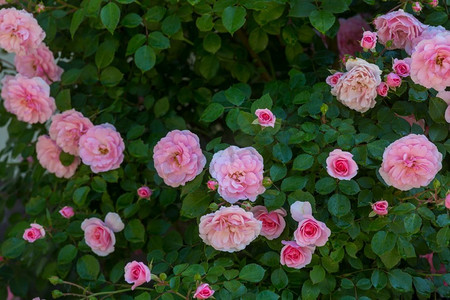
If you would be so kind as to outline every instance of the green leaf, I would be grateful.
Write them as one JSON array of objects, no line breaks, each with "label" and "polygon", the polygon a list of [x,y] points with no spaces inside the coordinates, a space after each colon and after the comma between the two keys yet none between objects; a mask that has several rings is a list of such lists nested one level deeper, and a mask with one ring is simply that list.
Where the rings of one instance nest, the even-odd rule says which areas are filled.
[{"label": "green leaf", "polygon": [[97,17],[99,12],[102,1],[103,0],[89,0],[86,7],[86,15],[91,16]]},{"label": "green leaf", "polygon": [[338,186],[340,191],[347,195],[355,195],[359,193],[360,192],[360,188],[356,181],[352,180],[343,180],[341,181],[340,181]]},{"label": "green leaf", "polygon": [[136,124],[137,125],[132,126],[128,132],[127,133],[127,139],[130,140],[135,139],[141,136],[145,131],[145,126]]},{"label": "green leaf", "polygon": [[283,163],[286,163],[290,161],[292,157],[292,151],[288,145],[281,143],[277,143],[273,148],[273,154],[274,158],[275,158]]},{"label": "green leaf", "polygon": [[430,294],[434,291],[432,281],[428,279],[424,279],[420,277],[413,277],[413,280],[414,286],[417,292],[422,295],[426,296],[430,296]]},{"label": "green leaf", "polygon": [[79,207],[82,207],[86,205],[87,196],[90,190],[90,187],[84,186],[85,187],[80,187],[75,190],[72,197],[73,198],[73,202]]},{"label": "green leaf", "polygon": [[207,107],[203,112],[200,118],[200,121],[202,121],[206,123],[210,123],[214,121],[220,117],[223,114],[224,110],[224,106],[218,103],[212,103],[207,106]]},{"label": "green leaf", "polygon": [[73,155],[66,153],[62,151],[61,150],[59,157],[59,159],[63,166],[70,166],[73,162],[75,158]]},{"label": "green leaf", "polygon": [[134,28],[140,25],[142,21],[142,17],[135,13],[129,13],[122,19],[121,24],[125,27],[130,28]]},{"label": "green leaf", "polygon": [[108,87],[112,87],[116,85],[121,81],[123,77],[123,73],[119,71],[116,67],[109,66],[102,71],[100,76],[100,80],[102,84]]},{"label": "green leaf", "polygon": [[283,180],[281,186],[281,190],[285,192],[288,191],[294,191],[303,189],[306,185],[308,178],[306,177],[294,176],[290,176],[292,177],[288,177]]},{"label": "green leaf", "polygon": [[296,157],[293,163],[293,168],[291,169],[295,170],[302,171],[310,169],[314,163],[314,157],[308,154],[300,154],[300,155]]},{"label": "green leaf", "polygon": [[316,264],[310,272],[310,278],[313,284],[316,284],[323,281],[325,278],[325,271],[322,266]]},{"label": "green leaf", "polygon": [[178,16],[174,15],[167,16],[164,20],[161,25],[161,29],[163,33],[169,36],[171,36],[178,32],[181,28],[181,22]]},{"label": "green leaf", "polygon": [[132,220],[128,222],[124,230],[124,235],[126,239],[127,240],[133,243],[140,243],[145,241],[145,228],[142,224],[140,220],[136,219],[132,219]]},{"label": "green leaf", "polygon": [[322,0],[321,8],[326,11],[328,11],[332,13],[342,13],[348,10],[349,10],[349,3],[350,5],[352,1],[350,0],[342,0],[338,1],[332,0]]},{"label": "green leaf", "polygon": [[234,6],[230,6],[226,8],[225,8],[222,15],[222,20],[223,24],[227,31],[233,35],[234,33],[235,32],[243,26],[245,22],[246,12],[245,8],[239,6],[239,7]]},{"label": "green leaf", "polygon": [[234,105],[239,106],[246,100],[246,96],[244,92],[240,89],[236,87],[233,86],[228,89],[224,93],[228,101]]},{"label": "green leaf", "polygon": [[66,110],[70,110],[72,108],[71,103],[71,98],[70,89],[64,89],[60,91],[56,97],[55,102],[58,109],[62,112]]},{"label": "green leaf", "polygon": [[253,282],[260,282],[263,278],[265,274],[265,270],[260,265],[252,263],[247,265],[242,268],[239,274],[239,278],[246,281]]},{"label": "green leaf", "polygon": [[251,114],[252,112],[253,116],[257,109],[271,109],[273,105],[273,101],[270,95],[271,94],[264,94],[261,98],[254,101],[251,106]]},{"label": "green leaf", "polygon": [[26,213],[30,215],[35,216],[43,212],[46,207],[46,199],[43,197],[38,196],[36,197],[31,197],[27,204],[26,203],[25,209]]},{"label": "green leaf", "polygon": [[93,281],[96,280],[100,271],[100,266],[98,261],[94,256],[90,255],[85,255],[78,260],[76,266],[77,272],[82,279],[89,280]]},{"label": "green leaf", "polygon": [[167,97],[163,97],[156,102],[154,108],[154,113],[156,117],[161,117],[167,113],[170,107],[169,99]]},{"label": "green leaf", "polygon": [[379,231],[372,237],[371,243],[371,247],[374,253],[380,256],[381,255],[392,250],[395,246],[397,238],[395,234],[391,232]]},{"label": "green leaf", "polygon": [[143,144],[145,143],[140,139],[131,142],[128,147],[128,150],[131,156],[138,158],[143,158],[148,157],[149,153],[149,149],[147,144]]},{"label": "green leaf", "polygon": [[401,204],[396,206],[390,210],[391,215],[392,214],[401,215],[407,214],[416,209],[416,207],[414,204],[410,203],[403,203]]},{"label": "green leaf", "polygon": [[387,277],[384,272],[378,269],[377,269],[373,271],[371,278],[372,285],[378,290],[384,289],[387,283],[388,278]]},{"label": "green leaf", "polygon": [[328,211],[333,215],[339,217],[341,217],[345,215],[350,212],[351,206],[350,200],[345,196],[339,194],[335,194],[329,199],[328,204]]},{"label": "green leaf", "polygon": [[157,31],[150,33],[148,36],[148,41],[150,46],[156,49],[166,49],[170,47],[170,43],[169,39],[160,32],[158,31]]},{"label": "green leaf", "polygon": [[97,192],[101,193],[105,192],[107,188],[107,184],[105,180],[102,177],[96,176],[92,179],[91,185],[92,189]]},{"label": "green leaf", "polygon": [[320,290],[319,285],[313,285],[311,281],[310,280],[306,280],[302,286],[301,292],[302,300],[317,300],[320,293]]},{"label": "green leaf", "polygon": [[149,293],[148,292],[144,292],[138,295],[139,296],[134,297],[134,300],[151,300],[151,297]]},{"label": "green leaf", "polygon": [[433,26],[444,25],[448,20],[448,15],[446,12],[442,11],[432,11],[425,19],[425,23],[430,25]]},{"label": "green leaf", "polygon": [[200,216],[204,214],[209,205],[211,200],[208,194],[203,190],[199,189],[187,195],[183,200],[180,214],[189,218],[195,218]]},{"label": "green leaf", "polygon": [[197,17],[196,24],[197,28],[201,31],[208,32],[206,31],[211,31],[211,30],[214,26],[213,18],[211,15],[205,14],[198,18]]},{"label": "green leaf", "polygon": [[273,164],[271,168],[270,169],[270,177],[273,182],[275,182],[284,178],[287,174],[287,169],[285,165],[279,164]]},{"label": "green leaf", "polygon": [[147,37],[143,34],[135,34],[128,42],[128,43],[126,51],[126,56],[128,56],[135,53],[137,49],[138,49],[144,44],[147,39]]},{"label": "green leaf", "polygon": [[407,215],[404,220],[404,225],[407,232],[413,234],[418,232],[419,231],[422,224],[422,220],[420,216],[416,213],[412,213]]},{"label": "green leaf", "polygon": [[108,66],[112,62],[114,58],[115,50],[114,44],[110,41],[107,41],[103,43],[98,47],[95,57],[95,61],[98,68],[98,69],[102,69]]},{"label": "green leaf", "polygon": [[135,52],[134,59],[137,67],[143,72],[145,72],[153,68],[156,62],[156,55],[153,49],[149,46],[142,46]]},{"label": "green leaf", "polygon": [[325,177],[320,179],[316,182],[315,189],[319,194],[324,195],[330,194],[332,192],[336,189],[336,180],[330,177]]},{"label": "green leaf", "polygon": [[207,51],[213,54],[215,54],[221,47],[221,39],[219,35],[211,32],[212,33],[208,33],[203,40],[203,48]]},{"label": "green leaf", "polygon": [[72,40],[77,30],[84,19],[85,15],[85,10],[83,9],[79,9],[73,14],[70,26],[70,31]]},{"label": "green leaf", "polygon": [[412,276],[407,273],[403,271],[398,269],[393,269],[395,270],[391,270],[388,274],[389,278],[389,281],[392,287],[400,292],[407,292],[412,291]]},{"label": "green leaf", "polygon": [[78,251],[76,247],[70,244],[65,246],[59,251],[57,259],[58,264],[67,264],[73,261],[77,255]]},{"label": "green leaf", "polygon": [[22,254],[25,249],[25,240],[21,238],[12,237],[4,241],[2,244],[1,252],[3,257],[13,259],[18,257]]},{"label": "green leaf", "polygon": [[276,300],[280,298],[281,297],[272,291],[268,290],[264,290],[264,291],[258,293],[256,300]]},{"label": "green leaf", "polygon": [[69,85],[73,84],[78,81],[79,76],[80,77],[82,70],[80,69],[71,69],[67,71],[65,71],[62,75],[61,80],[61,84],[64,85]]},{"label": "green leaf", "polygon": [[249,38],[249,43],[251,48],[257,53],[258,53],[266,49],[269,39],[267,33],[261,28],[257,27],[250,33]]},{"label": "green leaf", "polygon": [[216,75],[218,71],[220,66],[219,61],[214,55],[207,55],[201,59],[200,64],[199,70],[201,75],[206,79],[212,79]]},{"label": "green leaf", "polygon": [[120,9],[117,4],[113,3],[115,2],[110,2],[101,9],[100,17],[102,22],[108,31],[112,34],[113,34],[119,22],[120,18]]},{"label": "green leaf", "polygon": [[433,121],[437,123],[441,123],[445,124],[446,122],[444,117],[444,113],[448,105],[447,105],[445,101],[439,98],[431,98],[429,101],[429,108],[428,112]]},{"label": "green leaf", "polygon": [[331,13],[328,11],[321,10],[323,11],[314,10],[316,11],[312,11],[309,17],[311,24],[319,31],[324,34],[327,31],[332,27],[335,21],[335,16]]},{"label": "green leaf", "polygon": [[311,13],[317,9],[315,5],[308,0],[292,0],[291,2],[290,0],[291,8],[289,12],[289,16],[294,17],[308,17]]}]

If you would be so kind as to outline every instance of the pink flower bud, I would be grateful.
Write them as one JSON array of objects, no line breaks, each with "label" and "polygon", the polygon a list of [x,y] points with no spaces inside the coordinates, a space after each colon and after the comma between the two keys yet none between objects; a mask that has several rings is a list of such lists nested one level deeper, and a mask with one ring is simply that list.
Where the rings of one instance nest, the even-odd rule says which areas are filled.
[{"label": "pink flower bud", "polygon": [[36,5],[36,12],[39,13],[43,12],[45,9],[45,7],[43,3],[40,3]]},{"label": "pink flower bud", "polygon": [[215,292],[215,291],[210,288],[209,284],[205,283],[199,285],[196,290],[194,294],[194,298],[197,299],[207,299],[211,297],[212,297]]},{"label": "pink flower bud", "polygon": [[445,202],[445,207],[448,209],[450,209],[450,193],[446,195]]},{"label": "pink flower bud", "polygon": [[209,190],[214,191],[218,188],[218,182],[214,180],[210,180],[207,182],[207,186]]},{"label": "pink flower bud", "polygon": [[401,85],[402,80],[401,79],[397,74],[391,72],[391,73],[388,74],[386,78],[386,84],[391,88],[395,88]]},{"label": "pink flower bud", "polygon": [[138,196],[141,198],[146,199],[150,199],[151,196],[153,192],[152,191],[149,187],[145,186],[141,186],[137,191]]},{"label": "pink flower bud", "polygon": [[377,41],[377,33],[369,31],[365,31],[363,34],[363,36],[360,43],[361,47],[367,50],[370,50],[375,48]]},{"label": "pink flower bud", "polygon": [[429,5],[433,7],[437,7],[439,3],[439,0],[431,0],[429,3]]},{"label": "pink flower bud", "polygon": [[74,216],[74,212],[73,208],[69,206],[67,206],[63,207],[60,211],[59,209],[59,213],[65,218],[68,219]]},{"label": "pink flower bud", "polygon": [[337,83],[339,79],[344,73],[341,72],[337,72],[331,75],[326,78],[326,83],[332,87],[334,87]]},{"label": "pink flower bud", "polygon": [[257,109],[255,112],[256,117],[257,116],[259,125],[260,125],[263,127],[274,127],[276,119],[276,118],[273,114],[269,109]]},{"label": "pink flower bud", "polygon": [[379,201],[378,201],[372,205],[372,208],[375,213],[379,215],[384,215],[388,214],[388,207],[389,205],[387,201],[383,200]]},{"label": "pink flower bud", "polygon": [[421,6],[420,2],[417,1],[413,3],[412,8],[416,13],[417,13],[421,12],[422,8],[422,4]]},{"label": "pink flower bud", "polygon": [[388,93],[389,88],[387,84],[385,82],[381,82],[379,86],[378,84],[377,91],[378,95],[383,96],[381,97],[386,97]]},{"label": "pink flower bud", "polygon": [[404,60],[394,59],[393,68],[394,72],[398,75],[402,77],[406,77],[409,76],[410,72],[410,68],[411,58],[405,58]]},{"label": "pink flower bud", "polygon": [[23,239],[31,243],[35,242],[37,240],[45,237],[45,232],[44,228],[40,225],[35,223],[32,223],[30,228],[26,229],[23,235]]}]

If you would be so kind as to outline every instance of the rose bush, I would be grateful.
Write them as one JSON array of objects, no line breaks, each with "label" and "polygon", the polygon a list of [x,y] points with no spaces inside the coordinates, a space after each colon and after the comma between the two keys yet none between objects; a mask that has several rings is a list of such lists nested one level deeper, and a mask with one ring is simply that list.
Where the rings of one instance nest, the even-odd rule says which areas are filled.
[{"label": "rose bush", "polygon": [[0,123],[9,135],[0,154],[0,209],[2,221],[0,253],[0,299],[45,299],[56,298],[79,299],[281,299],[442,299],[450,297],[450,236],[449,107],[450,38],[449,1],[369,0],[184,0],[46,0],[42,1],[0,0],[0,62],[3,72],[0,111]]}]

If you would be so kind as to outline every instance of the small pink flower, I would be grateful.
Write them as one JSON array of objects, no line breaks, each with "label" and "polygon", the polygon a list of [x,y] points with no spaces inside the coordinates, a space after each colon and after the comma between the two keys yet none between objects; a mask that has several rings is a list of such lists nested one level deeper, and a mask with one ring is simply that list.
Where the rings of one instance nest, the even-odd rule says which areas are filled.
[{"label": "small pink flower", "polygon": [[143,199],[150,199],[151,195],[152,195],[152,191],[149,187],[145,186],[141,186],[137,191],[138,196]]},{"label": "small pink flower", "polygon": [[341,76],[345,74],[341,72],[337,72],[331,75],[326,78],[326,83],[332,87],[334,87],[337,83],[340,77],[343,77]]},{"label": "small pink flower", "polygon": [[44,228],[40,225],[35,223],[32,223],[30,228],[26,229],[23,235],[23,239],[31,243],[35,242],[36,240],[41,239],[45,237],[45,232]]},{"label": "small pink flower", "polygon": [[84,232],[84,236],[86,244],[91,248],[94,253],[100,256],[106,256],[114,251],[114,246],[116,241],[115,237],[114,232],[119,232],[125,227],[119,216],[115,213],[108,213],[104,222],[97,218],[92,218],[86,219],[81,223],[81,228]]},{"label": "small pink flower", "polygon": [[312,255],[315,251],[315,247],[307,246],[300,246],[293,241],[282,241],[282,244],[285,245],[282,249],[280,255],[280,263],[287,266],[291,268],[300,269],[304,267],[310,263],[312,259]]},{"label": "small pink flower", "polygon": [[367,50],[371,50],[375,48],[377,41],[377,33],[369,31],[365,31],[363,34],[363,36],[360,43],[361,47]]},{"label": "small pink flower", "polygon": [[349,152],[343,151],[339,149],[336,149],[331,152],[326,160],[327,167],[327,171],[330,176],[342,180],[349,180],[356,176],[358,170],[358,166],[353,159],[353,155]]},{"label": "small pink flower", "polygon": [[68,206],[64,206],[60,211],[59,209],[59,212],[64,218],[69,219],[74,216],[74,211],[72,207]]},{"label": "small pink flower", "polygon": [[400,77],[396,74],[391,72],[386,77],[386,84],[391,88],[395,88],[401,85],[402,81]]},{"label": "small pink flower", "polygon": [[211,289],[211,288],[208,283],[204,283],[200,285],[199,285],[196,290],[193,297],[196,299],[207,299],[211,297],[212,297],[215,292],[215,291]]},{"label": "small pink flower", "polygon": [[210,180],[207,182],[207,186],[209,190],[214,191],[216,190],[218,186],[218,182],[214,180]]},{"label": "small pink flower", "polygon": [[388,95],[389,87],[385,82],[381,82],[379,86],[378,84],[377,91],[378,95],[380,95],[382,97],[386,97]]},{"label": "small pink flower", "polygon": [[387,201],[383,200],[382,201],[378,201],[373,204],[372,207],[373,211],[377,214],[382,216],[388,214],[388,207],[389,205]]},{"label": "small pink flower", "polygon": [[257,115],[259,125],[260,125],[263,127],[272,127],[272,129],[275,125],[276,118],[273,114],[269,109],[257,109],[255,112],[256,117]]},{"label": "small pink flower", "polygon": [[133,290],[137,287],[145,283],[146,282],[150,282],[151,278],[151,274],[150,270],[148,266],[141,262],[133,261],[128,263],[127,264],[124,269],[125,274],[124,275],[126,283],[132,284],[134,285],[130,288]]},{"label": "small pink flower", "polygon": [[437,7],[439,3],[439,0],[430,0],[429,3],[429,5],[433,7]]},{"label": "small pink flower", "polygon": [[324,246],[328,240],[331,233],[330,229],[322,222],[317,220],[312,216],[304,216],[302,220],[299,222],[298,227],[294,233],[294,238],[297,244],[302,247],[307,246]]},{"label": "small pink flower", "polygon": [[414,12],[418,13],[422,11],[422,4],[421,6],[420,2],[417,1],[413,3],[412,8],[414,11]]},{"label": "small pink flower", "polygon": [[36,5],[36,12],[39,13],[43,12],[45,9],[45,7],[43,3],[40,3]]},{"label": "small pink flower", "polygon": [[393,68],[394,72],[399,76],[402,77],[406,77],[410,75],[410,70],[411,58],[406,58],[402,60],[396,59],[394,59]]},{"label": "small pink flower", "polygon": [[450,194],[449,192],[446,196],[445,201],[445,207],[448,209],[450,209]]},{"label": "small pink flower", "polygon": [[340,26],[337,35],[337,42],[340,56],[351,55],[355,55],[355,53],[362,50],[360,43],[364,30],[371,30],[369,25],[359,14],[347,19],[339,18],[339,22]]},{"label": "small pink flower", "polygon": [[290,206],[290,210],[292,218],[296,221],[299,222],[305,218],[307,216],[311,216],[312,214],[312,208],[310,203],[306,201],[307,202],[296,201]]},{"label": "small pink flower", "polygon": [[260,235],[265,236],[268,240],[272,240],[278,238],[282,233],[286,225],[284,218],[286,215],[286,211],[282,208],[274,210],[275,211],[268,212],[267,208],[263,206],[256,206],[251,209],[251,211],[256,219],[262,222],[262,227]]}]

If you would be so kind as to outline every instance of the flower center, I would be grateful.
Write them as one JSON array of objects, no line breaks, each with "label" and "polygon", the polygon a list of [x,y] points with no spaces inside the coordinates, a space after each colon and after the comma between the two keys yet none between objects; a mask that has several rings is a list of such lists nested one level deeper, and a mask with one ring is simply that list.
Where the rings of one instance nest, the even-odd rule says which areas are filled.
[{"label": "flower center", "polygon": [[446,58],[442,56],[437,55],[439,56],[437,56],[435,61],[436,63],[436,64],[442,67],[444,59]]},{"label": "flower center", "polygon": [[109,153],[109,151],[107,147],[103,145],[100,145],[98,151],[103,155],[105,155]]},{"label": "flower center", "polygon": [[237,182],[241,182],[242,178],[243,176],[244,178],[244,173],[239,171],[233,173],[228,176]]},{"label": "flower center", "polygon": [[414,167],[416,159],[414,158],[416,157],[410,156],[409,156],[405,153],[403,157],[403,161],[405,166],[409,168]]}]

